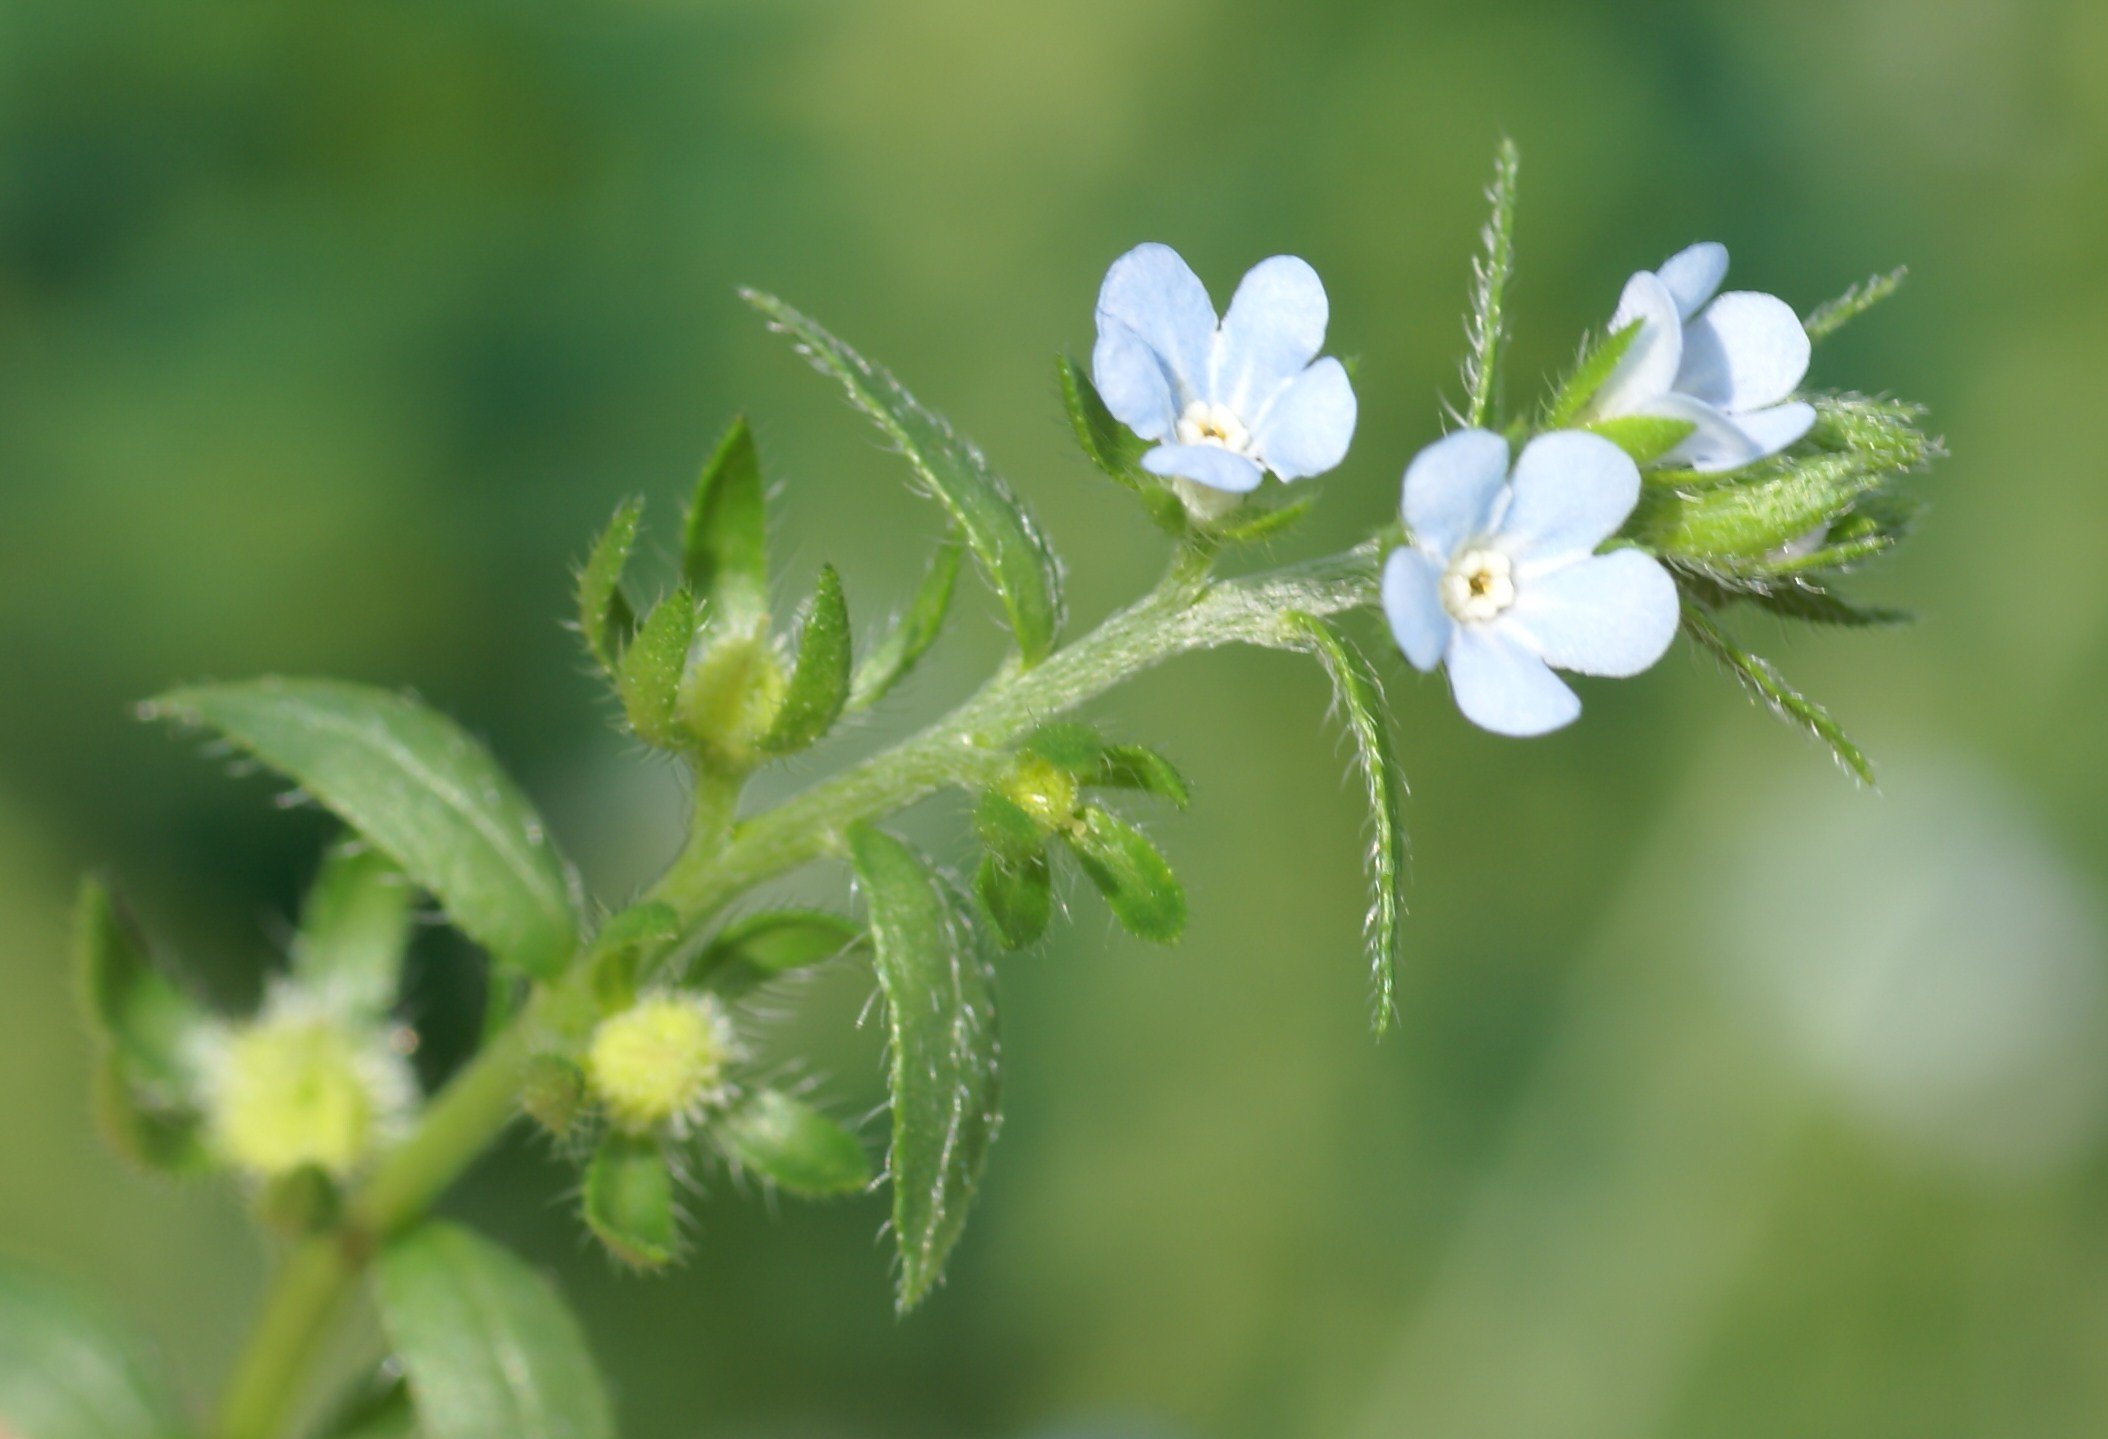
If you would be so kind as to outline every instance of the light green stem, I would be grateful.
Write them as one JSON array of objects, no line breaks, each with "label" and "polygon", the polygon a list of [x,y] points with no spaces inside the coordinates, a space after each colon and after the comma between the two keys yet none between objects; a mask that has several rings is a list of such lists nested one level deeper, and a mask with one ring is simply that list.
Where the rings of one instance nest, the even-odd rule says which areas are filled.
[{"label": "light green stem", "polygon": [[[1378,549],[1371,543],[1342,555],[1236,580],[1209,584],[1202,565],[1181,560],[1154,592],[1029,670],[1012,663],[952,713],[913,737],[725,833],[730,799],[716,789],[699,795],[696,833],[648,897],[673,906],[689,932],[698,931],[723,904],[750,888],[831,852],[848,826],[892,813],[946,787],[977,782],[1003,762],[1008,747],[1034,728],[1177,654],[1239,642],[1283,649],[1301,647],[1286,614],[1329,615],[1373,603]],[[229,1383],[214,1430],[216,1439],[277,1439],[285,1430],[314,1355],[352,1284],[378,1246],[413,1222],[505,1128],[515,1114],[522,1067],[540,1046],[561,1046],[581,1039],[591,1015],[584,967],[574,964],[566,976],[538,993],[522,1015],[490,1041],[429,1105],[416,1129],[351,1199],[341,1226],[296,1246],[275,1275],[250,1343]]]}]

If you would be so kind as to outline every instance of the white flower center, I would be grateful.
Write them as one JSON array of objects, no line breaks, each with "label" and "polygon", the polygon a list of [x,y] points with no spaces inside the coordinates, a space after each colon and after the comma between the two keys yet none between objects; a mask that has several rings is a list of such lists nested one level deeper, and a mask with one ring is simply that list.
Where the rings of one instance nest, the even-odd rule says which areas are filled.
[{"label": "white flower center", "polygon": [[1461,551],[1453,560],[1440,580],[1440,596],[1445,609],[1456,620],[1463,623],[1479,623],[1494,618],[1511,606],[1516,598],[1512,561],[1508,555],[1490,548],[1472,548]]},{"label": "white flower center", "polygon": [[1176,425],[1176,439],[1183,444],[1212,444],[1240,454],[1246,453],[1250,440],[1249,431],[1233,412],[1224,406],[1197,399],[1186,406]]}]

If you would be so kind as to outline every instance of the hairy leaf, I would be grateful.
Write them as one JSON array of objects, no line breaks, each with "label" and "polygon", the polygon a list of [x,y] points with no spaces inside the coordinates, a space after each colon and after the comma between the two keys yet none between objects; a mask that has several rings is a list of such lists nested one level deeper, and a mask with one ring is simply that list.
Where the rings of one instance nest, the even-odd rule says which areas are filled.
[{"label": "hairy leaf", "polygon": [[846,602],[839,576],[831,565],[823,565],[806,611],[793,670],[771,728],[762,741],[762,748],[774,754],[790,754],[808,747],[827,734],[842,714],[849,693],[851,676],[851,632]]},{"label": "hairy leaf", "polygon": [[1190,790],[1183,776],[1160,754],[1145,747],[1133,745],[1113,745],[1105,748],[1084,782],[1093,787],[1128,789],[1146,792],[1169,801],[1175,808],[1183,810],[1190,804]]},{"label": "hairy leaf", "polygon": [[1319,497],[1314,492],[1299,499],[1268,508],[1248,505],[1233,510],[1221,520],[1207,526],[1207,535],[1213,539],[1230,544],[1254,543],[1283,534],[1309,515],[1316,507]]},{"label": "hairy leaf", "polygon": [[1390,733],[1381,688],[1365,657],[1336,629],[1316,617],[1296,613],[1287,617],[1294,631],[1324,667],[1333,684],[1336,705],[1353,740],[1357,767],[1367,796],[1371,819],[1369,862],[1371,901],[1365,924],[1374,991],[1374,1029],[1383,1035],[1396,1018],[1396,974],[1403,946],[1404,882],[1407,843],[1403,817],[1405,785]]},{"label": "hairy leaf", "polygon": [[681,1242],[674,1175],[658,1141],[610,1130],[601,1137],[585,1173],[582,1203],[586,1225],[616,1259],[633,1269],[648,1271],[663,1268],[679,1258]]},{"label": "hairy leaf", "polygon": [[678,914],[667,904],[654,901],[634,905],[610,916],[595,935],[588,960],[595,994],[605,1012],[627,1007],[635,1001],[645,963],[679,936],[681,927]]},{"label": "hairy leaf", "polygon": [[1759,559],[1835,518],[1880,482],[1880,476],[1851,454],[1818,455],[1770,465],[1740,481],[1693,490],[1650,485],[1624,532],[1659,554],[1678,559],[1715,560]]},{"label": "hairy leaf", "polygon": [[195,1076],[191,1056],[196,1037],[211,1022],[208,1012],[152,963],[143,939],[102,882],[90,876],[82,885],[76,909],[74,960],[85,1016],[97,1047],[99,1116],[113,1145],[136,1162],[155,1168],[186,1169],[202,1160],[196,1145]]},{"label": "hairy leaf", "polygon": [[1027,947],[1042,937],[1051,919],[1053,900],[1050,865],[1044,848],[1037,846],[1023,853],[1004,854],[991,850],[984,854],[975,874],[975,892],[1005,948],[1014,950]]},{"label": "hairy leaf", "polygon": [[391,858],[356,839],[333,847],[307,894],[291,956],[292,971],[305,985],[338,1001],[353,1013],[375,1019],[385,1014],[397,999],[404,958],[411,940],[418,894]]},{"label": "hairy leaf", "polygon": [[1588,432],[1609,440],[1623,450],[1637,465],[1647,465],[1659,459],[1685,440],[1695,428],[1691,422],[1650,416],[1627,416],[1595,421],[1584,427]]},{"label": "hairy leaf", "polygon": [[851,713],[866,709],[879,700],[907,675],[939,636],[949,609],[965,547],[955,534],[947,536],[936,550],[910,602],[885,635],[856,668],[851,684],[846,708]]},{"label": "hairy leaf", "polygon": [[692,982],[731,999],[787,973],[813,966],[847,953],[866,938],[863,927],[847,917],[819,911],[793,910],[758,913],[724,927],[710,942],[694,966]]},{"label": "hairy leaf", "polygon": [[0,1267],[0,1434],[28,1439],[176,1439],[185,1432],[167,1393],[140,1346],[99,1311],[58,1287],[12,1267]]},{"label": "hairy leaf", "polygon": [[681,572],[701,611],[744,633],[766,619],[769,604],[764,487],[757,447],[745,416],[736,417],[702,470],[685,521]]},{"label": "hairy leaf", "polygon": [[793,1194],[817,1198],[859,1193],[870,1186],[873,1176],[868,1157],[854,1135],[803,1101],[777,1091],[764,1089],[739,1100],[713,1127],[712,1134],[727,1157],[742,1168]]},{"label": "hairy leaf", "polygon": [[623,590],[622,579],[639,531],[644,501],[634,497],[619,506],[578,575],[576,593],[579,629],[588,650],[604,672],[612,676],[637,621]]},{"label": "hairy leaf", "polygon": [[849,853],[870,916],[876,971],[886,1002],[893,1140],[888,1166],[894,1194],[893,1228],[901,1260],[898,1301],[902,1311],[916,1306],[936,1284],[964,1225],[999,1123],[999,1042],[990,973],[970,903],[953,883],[902,842],[868,825],[857,825],[846,835]]},{"label": "hairy leaf", "polygon": [[1090,805],[1081,812],[1078,825],[1062,834],[1121,925],[1138,937],[1160,944],[1172,944],[1182,935],[1187,916],[1187,902],[1182,886],[1160,853],[1142,833],[1102,808]]},{"label": "hairy leaf", "polygon": [[696,626],[695,601],[687,588],[676,588],[655,606],[619,662],[616,686],[631,728],[644,742],[663,749],[681,749],[689,738],[680,722],[678,700],[680,686]]},{"label": "hairy leaf", "polygon": [[1587,344],[1575,366],[1557,388],[1546,408],[1543,427],[1548,430],[1566,428],[1578,418],[1615,371],[1639,333],[1641,322],[1636,320],[1619,329]]},{"label": "hairy leaf", "polygon": [[928,491],[948,509],[1004,605],[1024,662],[1034,664],[1051,650],[1062,620],[1061,568],[1040,529],[976,447],[953,431],[948,423],[914,399],[891,374],[868,361],[810,319],[771,295],[749,290],[741,294],[820,369],[841,381],[854,404],[865,411],[900,449]]},{"label": "hairy leaf", "polygon": [[1154,524],[1172,536],[1184,535],[1189,523],[1187,509],[1163,479],[1142,468],[1139,460],[1152,446],[1121,423],[1109,411],[1088,375],[1076,361],[1065,356],[1058,358],[1057,367],[1066,410],[1079,445],[1094,466],[1134,494]]},{"label": "hairy leaf", "polygon": [[1472,309],[1467,321],[1467,338],[1471,346],[1462,371],[1467,392],[1466,425],[1478,427],[1490,424],[1499,397],[1500,365],[1507,334],[1506,294],[1514,269],[1514,229],[1520,154],[1511,139],[1503,138],[1497,150],[1494,178],[1485,194],[1492,210],[1482,233],[1483,256],[1474,258]]},{"label": "hairy leaf", "polygon": [[1872,767],[1865,753],[1853,742],[1824,708],[1790,686],[1769,662],[1737,647],[1702,610],[1687,603],[1682,610],[1683,631],[1721,663],[1747,690],[1783,720],[1811,734],[1828,747],[1839,763],[1870,788],[1875,782]]},{"label": "hairy leaf", "polygon": [[177,690],[153,703],[152,714],[213,729],[303,787],[396,863],[415,885],[433,895],[457,926],[501,961],[531,975],[547,977],[562,968],[575,946],[578,929],[567,871],[530,804],[484,749],[455,723],[408,697],[334,680],[266,679]]},{"label": "hairy leaf", "polygon": [[1803,327],[1812,343],[1818,343],[1896,293],[1908,276],[1907,267],[1899,267],[1885,274],[1875,276],[1851,287],[1843,294],[1819,306],[1804,319]]},{"label": "hairy leaf", "polygon": [[549,1280],[500,1247],[456,1225],[432,1220],[384,1248],[375,1267],[375,1292],[383,1327],[406,1373],[422,1433],[429,1439],[614,1439],[612,1408],[577,1321]]}]

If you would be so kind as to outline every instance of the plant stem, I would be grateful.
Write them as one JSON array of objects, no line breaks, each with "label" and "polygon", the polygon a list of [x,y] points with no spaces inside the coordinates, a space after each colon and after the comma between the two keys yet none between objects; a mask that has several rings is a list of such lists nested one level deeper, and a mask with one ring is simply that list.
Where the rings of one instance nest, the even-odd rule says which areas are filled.
[{"label": "plant stem", "polygon": [[[1211,585],[1204,560],[1181,555],[1154,592],[1029,670],[1012,663],[948,716],[908,739],[727,832],[730,798],[718,788],[699,793],[692,840],[647,897],[671,905],[693,933],[732,897],[831,851],[849,825],[891,813],[948,786],[974,782],[1005,761],[1007,748],[1030,730],[1177,654],[1234,643],[1293,649],[1301,645],[1284,616],[1294,611],[1321,616],[1367,605],[1374,599],[1377,549],[1372,543],[1338,556]],[[540,1045],[574,1043],[592,1020],[583,967],[574,963],[565,977],[539,992],[518,1019],[495,1036],[432,1101],[412,1137],[390,1154],[351,1201],[339,1229],[301,1242],[280,1267],[228,1388],[213,1431],[217,1439],[273,1439],[285,1430],[308,1367],[355,1278],[379,1246],[416,1220],[512,1120],[522,1068]]]}]

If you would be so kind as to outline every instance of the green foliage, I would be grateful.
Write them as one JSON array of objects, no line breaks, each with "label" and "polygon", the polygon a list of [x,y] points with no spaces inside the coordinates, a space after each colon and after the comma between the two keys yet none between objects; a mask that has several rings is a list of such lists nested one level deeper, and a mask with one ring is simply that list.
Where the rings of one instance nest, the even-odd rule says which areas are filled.
[{"label": "green foliage", "polygon": [[544,1053],[531,1056],[526,1063],[518,1086],[520,1107],[527,1116],[551,1136],[560,1139],[568,1137],[585,1112],[587,1103],[587,1082],[582,1068],[570,1059],[558,1054]]},{"label": "green foliage", "polygon": [[1403,819],[1405,784],[1390,733],[1382,690],[1365,657],[1334,627],[1315,617],[1294,613],[1287,618],[1300,643],[1318,658],[1332,681],[1336,704],[1354,743],[1356,763],[1366,792],[1371,818],[1369,865],[1371,900],[1364,927],[1374,986],[1374,1030],[1382,1036],[1396,1019],[1396,974],[1403,945],[1404,885],[1407,840]]},{"label": "green foliage", "polygon": [[840,578],[832,566],[821,566],[813,596],[807,606],[793,670],[770,729],[761,741],[761,748],[772,754],[791,754],[808,747],[826,735],[841,715],[850,691],[852,658],[850,622]]},{"label": "green foliage", "polygon": [[1190,805],[1190,789],[1185,779],[1164,757],[1153,750],[1137,745],[1110,745],[1102,749],[1095,764],[1084,777],[1084,783],[1093,787],[1122,789],[1146,792],[1166,800],[1181,811]]},{"label": "green foliage", "polygon": [[679,916],[670,906],[652,900],[628,907],[609,917],[596,934],[586,961],[597,1000],[603,1014],[627,1007],[636,1000],[644,964],[679,936],[681,929]]},{"label": "green foliage", "polygon": [[1190,526],[1186,507],[1161,478],[1142,468],[1140,460],[1151,446],[1112,416],[1083,367],[1067,356],[1058,358],[1057,369],[1065,408],[1078,444],[1095,467],[1134,494],[1152,522],[1170,536],[1182,536]]},{"label": "green foliage", "polygon": [[736,417],[703,469],[685,519],[681,569],[684,581],[696,597],[699,612],[732,629],[748,632],[766,622],[769,602],[764,484],[756,444],[745,416]]},{"label": "green foliage", "polygon": [[1039,727],[1027,736],[1020,748],[1023,753],[1036,757],[1079,778],[1096,770],[1103,756],[1104,742],[1091,726],[1075,721],[1056,721]]},{"label": "green foliage", "polygon": [[800,1197],[823,1198],[860,1193],[871,1185],[873,1176],[868,1157],[854,1135],[803,1101],[773,1089],[763,1089],[736,1102],[714,1125],[711,1133],[726,1157],[746,1171]]},{"label": "green foliage", "polygon": [[82,1005],[95,1046],[95,1110],[106,1139],[125,1157],[147,1168],[182,1172],[204,1165],[189,1053],[194,1038],[210,1020],[205,1011],[152,963],[142,938],[102,882],[92,877],[82,883],[75,918],[74,961]]},{"label": "green foliage", "polygon": [[1769,662],[1737,647],[1706,614],[1694,605],[1685,603],[1682,616],[1683,631],[1712,656],[1755,697],[1786,722],[1809,733],[1828,747],[1841,766],[1870,788],[1876,781],[1868,758],[1823,707],[1791,687]]},{"label": "green foliage", "polygon": [[603,672],[613,677],[622,651],[635,627],[636,620],[621,583],[639,531],[644,501],[633,497],[619,506],[579,572],[576,585],[577,624],[588,650]]},{"label": "green foliage", "polygon": [[1122,926],[1138,937],[1160,944],[1172,944],[1182,935],[1188,913],[1184,890],[1160,853],[1141,832],[1095,804],[1082,809],[1076,825],[1064,832],[1063,839],[1072,847],[1082,867]]},{"label": "green foliage", "polygon": [[152,715],[212,729],[301,786],[395,862],[412,882],[435,897],[454,924],[501,962],[529,975],[548,976],[561,969],[575,948],[578,932],[568,871],[527,800],[482,747],[455,723],[405,696],[341,681],[268,679],[174,690],[148,707]]},{"label": "green foliage", "polygon": [[972,908],[955,884],[898,839],[867,825],[857,825],[846,836],[849,856],[867,905],[875,951],[874,967],[885,998],[893,1137],[888,1167],[894,1195],[893,1228],[901,1263],[897,1301],[904,1312],[918,1304],[937,1282],[966,1221],[999,1121],[999,1045],[991,976]]},{"label": "green foliage", "polygon": [[1661,458],[1685,440],[1695,428],[1691,422],[1650,416],[1627,416],[1591,422],[1583,428],[1589,432],[1609,440],[1627,453],[1636,464],[1645,466]]},{"label": "green foliage", "polygon": [[1062,621],[1062,579],[1059,563],[1035,522],[975,446],[955,433],[947,422],[920,404],[887,372],[871,363],[809,318],[767,294],[746,289],[741,294],[820,369],[841,381],[854,404],[866,412],[898,447],[928,491],[944,505],[965,538],[1006,609],[1022,658],[1029,666],[1050,652]]},{"label": "green foliage", "polygon": [[321,1431],[321,1439],[422,1439],[407,1385],[399,1381],[374,1385],[371,1393],[362,1396],[329,1421]]},{"label": "green foliage", "polygon": [[1567,428],[1580,416],[1615,371],[1639,333],[1642,322],[1635,320],[1616,331],[1586,343],[1574,367],[1556,388],[1546,407],[1541,428],[1548,430]]},{"label": "green foliage", "polygon": [[1208,539],[1225,544],[1247,544],[1273,538],[1285,533],[1303,520],[1316,508],[1319,496],[1313,493],[1296,500],[1269,507],[1248,503],[1232,511],[1206,528]]},{"label": "green foliage", "polygon": [[1053,906],[1051,864],[1044,845],[1035,834],[1033,843],[1021,851],[1003,852],[991,847],[982,857],[975,874],[975,893],[1005,948],[1015,950],[1030,946],[1043,936],[1050,922]]},{"label": "green foliage", "polygon": [[614,1258],[630,1268],[649,1271],[666,1267],[680,1256],[681,1241],[674,1174],[659,1141],[611,1129],[602,1135],[586,1170],[582,1192],[582,1211],[588,1227]]},{"label": "green foliage", "polygon": [[615,684],[631,729],[645,742],[661,749],[680,750],[690,739],[681,722],[678,705],[680,687],[696,627],[695,600],[683,586],[672,591],[654,607],[619,662]]},{"label": "green foliage", "polygon": [[736,998],[776,978],[843,956],[865,940],[865,929],[846,917],[810,909],[761,912],[726,926],[708,944],[694,966],[691,982],[728,998]]},{"label": "green foliage", "polygon": [[1490,425],[1499,399],[1501,359],[1508,328],[1506,297],[1515,264],[1513,239],[1520,153],[1512,140],[1504,137],[1497,149],[1494,178],[1486,193],[1492,211],[1481,233],[1483,255],[1473,258],[1474,292],[1466,330],[1470,347],[1462,372],[1467,395],[1464,423],[1473,427]]},{"label": "green foliage", "polygon": [[982,842],[992,853],[1007,859],[1020,859],[1037,852],[1044,843],[1047,831],[1037,819],[1008,795],[992,790],[983,792],[978,798],[974,813],[975,830]]},{"label": "green foliage", "polygon": [[354,1014],[377,1019],[395,1003],[415,918],[417,892],[390,858],[356,839],[332,848],[306,897],[291,954],[291,973],[308,988],[333,998]]},{"label": "green foliage", "polygon": [[1803,327],[1812,343],[1819,343],[1849,323],[1889,298],[1899,290],[1908,275],[1907,266],[1897,268],[1854,285],[1841,295],[1819,306],[1803,320]]},{"label": "green foliage", "polygon": [[139,1345],[94,1309],[60,1288],[11,1267],[0,1266],[0,1434],[29,1439],[179,1439],[186,1433],[159,1378]]},{"label": "green foliage", "polygon": [[901,681],[939,636],[948,613],[965,548],[955,532],[940,543],[910,601],[880,642],[870,650],[853,674],[845,710],[852,713],[869,708]]},{"label": "green foliage", "polygon": [[424,1439],[614,1439],[613,1411],[576,1319],[550,1282],[503,1249],[457,1225],[428,1222],[386,1246],[375,1265],[375,1298],[390,1347],[404,1368]]}]

